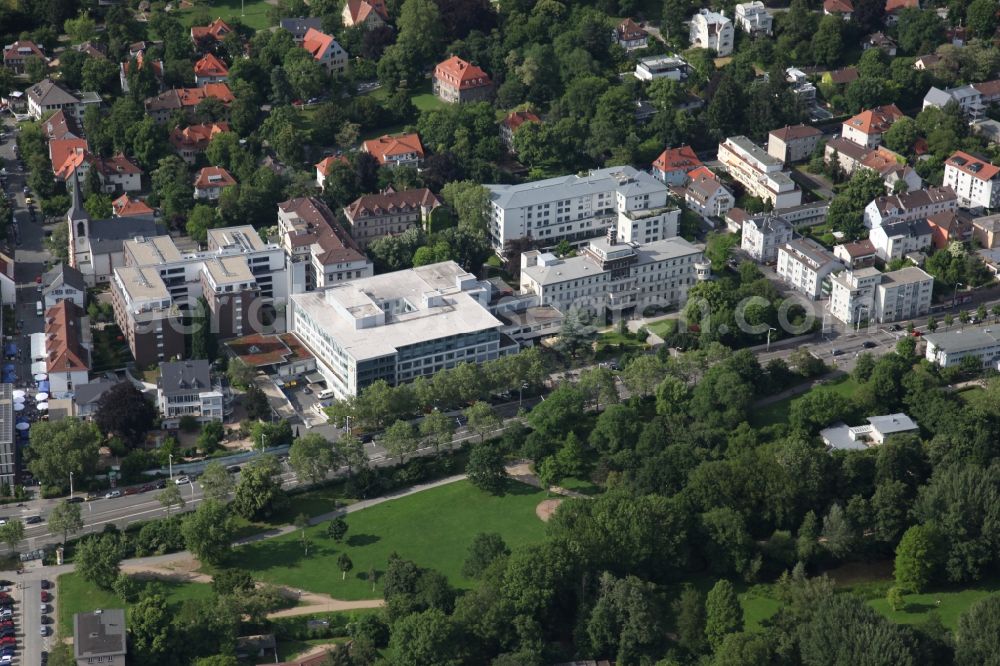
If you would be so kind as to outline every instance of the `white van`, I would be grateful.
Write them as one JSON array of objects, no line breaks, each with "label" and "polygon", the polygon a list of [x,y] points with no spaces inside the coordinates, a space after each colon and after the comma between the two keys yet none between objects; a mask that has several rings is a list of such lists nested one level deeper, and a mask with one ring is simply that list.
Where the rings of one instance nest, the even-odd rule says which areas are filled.
[{"label": "white van", "polygon": [[317,394],[317,399],[322,401],[335,397],[335,391],[331,389],[327,389]]},{"label": "white van", "polygon": [[41,317],[44,313],[44,309],[43,302],[40,300],[36,302],[36,314]]}]

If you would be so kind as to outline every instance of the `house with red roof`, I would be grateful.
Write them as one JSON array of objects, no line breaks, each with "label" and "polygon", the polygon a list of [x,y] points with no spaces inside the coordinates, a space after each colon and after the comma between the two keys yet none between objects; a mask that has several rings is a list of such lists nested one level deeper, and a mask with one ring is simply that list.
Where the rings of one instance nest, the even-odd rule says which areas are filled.
[{"label": "house with red roof", "polygon": [[113,214],[114,217],[127,217],[141,215],[146,216],[150,216],[154,214],[154,210],[141,200],[131,198],[127,193],[120,196],[112,202]]},{"label": "house with red roof", "polygon": [[203,86],[194,88],[177,88],[166,91],[154,97],[147,98],[144,103],[146,113],[159,123],[167,122],[173,112],[180,110],[192,113],[201,102],[210,97],[218,99],[227,106],[234,101],[233,94],[226,83],[208,83]]},{"label": "house with red roof", "polygon": [[233,29],[224,21],[220,18],[218,18],[207,26],[193,26],[190,31],[191,38],[196,44],[201,44],[207,42],[221,42]]},{"label": "house with red roof", "polygon": [[439,64],[435,67],[432,83],[434,94],[443,101],[449,103],[463,103],[489,100],[493,94],[493,83],[489,76],[480,68],[454,55]]},{"label": "house with red roof", "polygon": [[194,180],[194,198],[200,200],[214,201],[219,199],[223,189],[237,184],[232,175],[226,169],[216,166],[214,167],[204,167],[199,171]]},{"label": "house with red roof", "polygon": [[399,166],[418,166],[426,156],[418,133],[391,136],[384,135],[376,139],[364,141],[361,149],[376,158],[380,165],[392,167]]},{"label": "house with red roof", "polygon": [[926,221],[931,230],[931,243],[937,249],[945,249],[951,242],[968,240],[972,236],[973,228],[973,219],[971,214],[965,211],[941,211],[928,217]]},{"label": "house with red roof", "polygon": [[614,29],[612,37],[615,42],[627,52],[629,52],[647,47],[648,43],[648,32],[642,27],[630,18],[626,18]]},{"label": "house with red roof", "polygon": [[663,151],[652,163],[652,175],[667,185],[680,186],[685,185],[688,179],[687,173],[703,165],[691,147],[685,144],[677,148],[669,148]]},{"label": "house with red roof", "polygon": [[359,26],[365,29],[369,30],[386,25],[389,18],[384,0],[347,0],[342,11],[342,20],[345,27],[352,27]]},{"label": "house with red roof", "polygon": [[196,86],[201,87],[211,83],[224,83],[228,81],[228,67],[217,57],[211,53],[207,53],[200,59],[195,64],[193,68],[194,72]]},{"label": "house with red roof", "polygon": [[903,113],[894,103],[866,110],[845,121],[842,125],[842,137],[859,145],[874,148],[881,144],[883,135],[897,119],[904,117]]},{"label": "house with red roof", "polygon": [[[140,51],[134,57],[135,66],[141,69],[149,65],[158,84],[158,88],[161,92],[164,87],[164,75],[163,77],[164,66],[162,60],[146,59],[144,51]],[[128,75],[133,61],[129,60],[120,64],[120,84],[123,92],[129,93]]]},{"label": "house with red roof", "polygon": [[67,181],[71,178],[78,172],[81,177],[87,174],[91,166],[92,157],[87,149],[78,147],[63,156],[61,162],[57,165],[53,163],[53,172],[56,178],[60,180]]},{"label": "house with red roof", "polygon": [[957,151],[946,160],[945,165],[943,184],[952,188],[958,196],[959,206],[972,209],[987,208],[997,208],[1000,204],[1000,168],[985,160],[963,151]]},{"label": "house with red roof", "polygon": [[315,61],[329,73],[336,73],[341,74],[347,71],[349,57],[347,53],[333,37],[313,28],[309,28],[306,32],[301,45],[305,50],[311,54]]},{"label": "house with red roof", "polygon": [[823,11],[824,15],[839,15],[843,20],[848,21],[850,20],[854,10],[853,4],[851,0],[824,0],[823,7]]},{"label": "house with red roof", "polygon": [[23,74],[25,71],[26,64],[30,58],[35,57],[47,62],[45,55],[41,48],[35,42],[28,40],[18,40],[11,44],[4,46],[3,53],[3,63],[6,68],[17,74]]},{"label": "house with red roof", "polygon": [[[60,174],[71,157],[77,154],[84,155],[89,149],[89,145],[86,139],[69,134],[63,138],[51,139],[48,143],[48,150],[53,172],[58,178],[65,179]],[[77,160],[75,168],[80,162]]]},{"label": "house with red roof", "polygon": [[44,323],[46,372],[49,374],[50,392],[54,397],[64,397],[66,393],[88,383],[92,343],[89,321],[84,310],[70,300],[62,300],[46,311]]},{"label": "house with red roof", "polygon": [[534,113],[530,111],[511,111],[500,124],[500,138],[505,147],[512,153],[516,153],[513,144],[514,135],[519,127],[527,122],[534,123],[541,123],[540,118]]},{"label": "house with red roof", "polygon": [[315,165],[316,171],[316,181],[319,188],[324,189],[326,179],[335,164],[341,164],[350,165],[346,156],[342,154],[326,156],[325,158]]},{"label": "house with red roof", "polygon": [[894,25],[898,20],[898,15],[905,9],[911,8],[920,9],[920,0],[886,0],[885,5],[885,21],[887,25]]},{"label": "house with red roof", "polygon": [[191,125],[185,128],[175,128],[170,132],[169,141],[181,158],[187,163],[191,165],[195,163],[197,156],[205,151],[211,141],[217,134],[232,131],[227,122],[221,121],[214,123],[207,123]]},{"label": "house with red roof", "polygon": [[689,181],[688,185],[684,188],[684,199],[688,207],[705,217],[723,217],[735,204],[735,196],[718,179],[713,172],[706,167],[700,166],[688,173],[687,177]]}]

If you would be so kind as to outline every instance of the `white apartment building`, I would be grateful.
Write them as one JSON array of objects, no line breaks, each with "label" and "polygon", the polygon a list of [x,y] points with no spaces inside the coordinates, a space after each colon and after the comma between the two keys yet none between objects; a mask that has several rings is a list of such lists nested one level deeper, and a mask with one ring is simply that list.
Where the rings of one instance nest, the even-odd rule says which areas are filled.
[{"label": "white apartment building", "polygon": [[757,0],[750,2],[735,5],[735,19],[737,27],[752,36],[761,35],[771,35],[773,30],[773,18],[762,2]]},{"label": "white apartment building", "polygon": [[945,163],[943,185],[953,189],[957,195],[959,205],[964,208],[995,208],[1000,206],[1000,167],[962,151],[956,151]]},{"label": "white apartment building", "polygon": [[932,187],[895,195],[878,197],[868,204],[864,211],[865,226],[871,229],[891,221],[913,221],[927,218],[942,212],[955,211],[958,207],[957,194],[949,187]]},{"label": "white apartment building", "polygon": [[843,269],[842,265],[833,254],[811,239],[802,238],[789,241],[778,250],[776,271],[779,277],[797,291],[806,295],[811,299],[816,300],[828,294],[830,289],[828,277],[835,271]]},{"label": "white apartment building", "polygon": [[644,243],[676,235],[679,210],[668,200],[668,187],[647,173],[638,171],[629,165],[593,170],[584,176],[570,175],[516,185],[489,185],[491,204],[490,236],[493,249],[502,256],[508,242],[523,238],[531,238],[545,247],[553,247],[563,240],[579,244],[593,237],[603,235],[609,227],[618,227],[619,238],[627,242]]},{"label": "white apartment building", "polygon": [[933,277],[917,267],[908,267],[883,274],[873,267],[838,273],[831,279],[830,314],[845,324],[852,325],[865,321],[888,323],[923,316],[929,312],[933,287]]},{"label": "white apartment building", "polygon": [[663,78],[675,81],[686,81],[689,75],[690,68],[687,62],[682,58],[676,55],[663,55],[641,58],[636,65],[634,75],[638,80],[647,81]]},{"label": "white apartment building", "polygon": [[612,229],[606,238],[593,238],[578,256],[560,260],[552,254],[533,250],[521,254],[521,293],[537,295],[539,305],[553,307],[564,313],[573,306],[604,318],[616,319],[638,313],[651,306],[683,306],[687,300],[687,293],[694,284],[711,276],[710,263],[703,255],[703,249],[679,237],[638,245],[619,242]]},{"label": "white apartment building", "polygon": [[689,40],[692,46],[714,50],[718,56],[723,57],[730,55],[733,51],[734,37],[734,30],[732,22],[726,17],[722,11],[716,12],[706,9],[702,9],[693,16],[690,22]]},{"label": "white apartment building", "polygon": [[503,323],[488,312],[490,285],[480,281],[452,261],[334,284],[326,290],[295,294],[291,298],[292,330],[315,357],[318,370],[339,399],[356,395],[367,386],[380,379],[397,384],[466,362],[481,363],[517,350],[517,344],[499,334]]},{"label": "white apartment building", "polygon": [[908,253],[926,250],[932,245],[932,229],[926,220],[888,222],[871,230],[869,237],[878,257],[886,262],[905,257]]},{"label": "white apartment building", "polygon": [[775,209],[795,207],[801,204],[802,194],[783,167],[782,161],[773,157],[745,136],[736,136],[728,138],[719,145],[718,158],[732,177],[744,187],[748,194],[770,202]]},{"label": "white apartment building", "polygon": [[747,218],[743,223],[742,228],[741,249],[749,255],[756,262],[765,263],[777,261],[778,249],[793,238],[793,230],[791,226],[783,217],[770,213],[764,213]]},{"label": "white apartment building", "polygon": [[157,403],[163,417],[162,424],[163,428],[177,428],[182,417],[191,416],[201,423],[213,421],[222,422],[224,417],[224,397],[220,383],[213,383],[210,371],[210,366],[208,360],[185,360],[160,363],[160,376],[157,382]]},{"label": "white apartment building", "polygon": [[942,367],[958,366],[966,356],[972,356],[978,359],[981,365],[996,368],[1000,362],[1000,333],[988,328],[982,329],[965,328],[965,329],[929,333],[922,336],[926,344],[925,359]]},{"label": "white apartment building", "polygon": [[323,288],[344,281],[368,277],[374,274],[373,264],[337,220],[335,214],[317,197],[305,197],[278,203],[278,228],[282,246],[289,258],[290,293],[299,293]]}]

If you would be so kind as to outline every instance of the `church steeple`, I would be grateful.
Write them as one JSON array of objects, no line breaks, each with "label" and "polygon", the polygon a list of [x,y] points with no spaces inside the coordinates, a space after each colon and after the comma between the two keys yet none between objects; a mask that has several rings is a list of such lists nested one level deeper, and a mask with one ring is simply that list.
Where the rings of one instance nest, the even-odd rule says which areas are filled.
[{"label": "church steeple", "polygon": [[79,176],[78,169],[73,169],[73,180],[71,190],[71,206],[67,213],[67,218],[72,227],[75,221],[89,221],[90,218],[82,204],[82,199],[80,191],[81,187],[79,180]]}]

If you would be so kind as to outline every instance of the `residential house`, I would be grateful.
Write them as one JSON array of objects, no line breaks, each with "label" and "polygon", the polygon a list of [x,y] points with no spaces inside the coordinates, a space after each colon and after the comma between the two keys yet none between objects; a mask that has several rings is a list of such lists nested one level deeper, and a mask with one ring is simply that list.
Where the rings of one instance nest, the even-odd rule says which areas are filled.
[{"label": "residential house", "polygon": [[923,338],[926,344],[925,359],[941,367],[954,367],[960,365],[964,357],[972,357],[977,359],[983,367],[996,368],[1000,367],[1000,332],[990,328],[980,328],[964,327],[958,330],[940,331],[925,334]]},{"label": "residential house", "polygon": [[742,234],[741,243],[741,249],[749,255],[754,261],[762,263],[769,263],[777,260],[778,249],[793,239],[793,230],[790,224],[779,215],[771,213],[764,213],[744,218],[741,227]]},{"label": "residential house", "polygon": [[932,245],[937,249],[944,249],[951,243],[957,241],[964,241],[972,237],[973,227],[973,222],[970,216],[963,211],[945,211],[928,217],[927,222],[930,227],[932,236]]},{"label": "residential house", "polygon": [[827,278],[834,272],[844,268],[834,255],[814,240],[806,238],[801,238],[788,241],[778,248],[776,269],[777,275],[794,289],[814,301],[829,294],[829,282]]},{"label": "residential house", "polygon": [[146,216],[151,216],[155,214],[154,210],[141,200],[131,198],[127,193],[120,196],[112,202],[113,214],[114,217]]},{"label": "residential house", "polygon": [[164,428],[177,428],[181,418],[187,416],[193,417],[200,423],[223,422],[223,396],[221,383],[212,379],[209,360],[182,360],[180,361],[164,361],[159,364],[160,373],[157,382],[157,404],[163,417],[162,424]]},{"label": "residential house", "polygon": [[644,311],[648,306],[682,308],[687,300],[687,293],[697,283],[711,278],[710,263],[703,257],[703,248],[679,237],[669,238],[645,244],[633,244],[620,241],[612,227],[606,237],[592,238],[575,257],[559,259],[550,253],[533,250],[521,253],[520,293],[536,295],[539,305],[553,307],[563,313],[575,307],[594,314],[601,320],[616,321]]},{"label": "residential house", "polygon": [[[82,133],[79,127],[78,119],[73,114],[68,114],[63,110],[59,110],[54,113],[43,122],[41,127],[46,138],[50,141],[64,139],[78,139],[82,137]],[[51,150],[50,151],[50,160],[52,159]]]},{"label": "residential house", "polygon": [[391,188],[379,194],[361,196],[342,210],[351,227],[351,236],[363,251],[373,241],[382,237],[401,233],[413,227],[427,224],[432,211],[441,205],[440,201],[429,189],[423,188],[396,192]]},{"label": "residential house", "polygon": [[35,120],[40,120],[46,113],[63,110],[77,121],[82,122],[85,109],[91,105],[100,105],[101,99],[97,93],[89,92],[71,93],[51,79],[47,78],[27,88],[28,113]]},{"label": "residential house", "polygon": [[316,360],[312,354],[293,333],[269,334],[255,334],[227,341],[225,345],[233,355],[251,367],[286,381],[304,377],[316,371]]},{"label": "residential house", "polygon": [[896,413],[887,415],[867,417],[868,424],[854,427],[850,427],[842,423],[836,424],[821,431],[819,435],[830,451],[837,450],[843,451],[862,450],[884,444],[887,438],[892,435],[906,432],[919,432],[919,427],[909,416],[903,413]]},{"label": "residential house", "polygon": [[909,253],[928,250],[932,244],[932,230],[926,219],[895,222],[888,221],[879,226],[872,228],[869,238],[876,249],[877,257],[886,262],[904,257]]},{"label": "residential house", "polygon": [[1000,207],[1000,168],[985,160],[962,151],[957,151],[945,161],[943,184],[953,189],[957,195],[960,207],[974,209]]},{"label": "residential house", "polygon": [[952,102],[956,103],[972,123],[985,117],[991,105],[1000,102],[1000,78],[988,81],[943,90],[933,86],[924,97],[922,108],[934,107],[943,108]]},{"label": "residential house", "polygon": [[930,188],[893,195],[878,197],[867,205],[864,212],[865,225],[870,229],[891,221],[899,220],[904,221],[925,220],[932,215],[946,211],[954,211],[957,207],[957,194],[949,187],[930,187]]},{"label": "residential house", "polygon": [[141,177],[143,173],[142,169],[123,154],[120,153],[110,158],[92,158],[90,167],[96,170],[104,193],[129,192],[139,191],[141,187]]},{"label": "residential house", "polygon": [[647,47],[648,43],[648,33],[645,29],[630,18],[626,18],[613,30],[613,41],[627,52],[629,52]]},{"label": "residential house", "polygon": [[733,195],[715,176],[712,172],[705,167],[701,167],[689,173],[690,181],[685,189],[685,201],[689,209],[693,210],[706,217],[723,217],[735,204],[735,199]]},{"label": "residential house", "polygon": [[144,105],[146,113],[159,123],[165,123],[175,111],[182,110],[191,114],[201,102],[208,98],[215,98],[228,107],[234,100],[231,90],[226,83],[207,83],[201,87],[191,88],[179,88],[168,90],[156,96],[145,100]]},{"label": "residential house", "polygon": [[347,53],[336,40],[333,36],[326,34],[315,28],[309,28],[306,33],[301,44],[304,49],[311,54],[315,61],[330,74],[342,74],[347,71],[349,60]]},{"label": "residential house", "polygon": [[876,32],[867,36],[862,42],[862,49],[867,50],[873,48],[877,48],[881,50],[890,57],[895,57],[897,49],[897,45],[895,41],[881,32]]},{"label": "residential house", "polygon": [[687,174],[695,169],[704,165],[690,146],[684,145],[679,147],[666,149],[652,162],[652,175],[667,185],[678,186],[686,184],[688,179]]},{"label": "residential house", "polygon": [[807,75],[800,69],[793,67],[788,67],[786,70],[786,81],[792,85],[790,87],[792,92],[804,107],[809,108],[815,105],[817,92],[816,88],[808,79]]},{"label": "residential house", "polygon": [[72,400],[72,411],[71,415],[77,418],[91,420],[96,413],[102,396],[120,382],[99,378],[79,386],[74,389]]},{"label": "residential house", "polygon": [[851,0],[824,0],[823,7],[823,15],[838,15],[842,17],[844,21],[850,21],[854,10],[853,4]]},{"label": "residential house", "polygon": [[901,110],[894,104],[890,104],[863,111],[846,121],[842,125],[842,137],[859,145],[869,148],[875,148],[881,144],[883,135],[895,121],[904,116]]},{"label": "residential house", "polygon": [[231,131],[229,124],[223,121],[191,125],[182,129],[178,127],[173,129],[170,133],[169,140],[177,153],[187,164],[194,165],[198,155],[204,152],[213,138],[218,134]]},{"label": "residential house", "polygon": [[344,281],[368,277],[373,274],[373,264],[363,253],[358,245],[337,220],[335,214],[321,201],[313,196],[289,200],[278,204],[278,229],[281,245],[289,258],[289,281],[291,293],[300,293],[325,288]]},{"label": "residential house", "polygon": [[934,54],[920,56],[914,60],[913,68],[921,71],[930,70],[943,60],[940,55]]},{"label": "residential house", "polygon": [[894,25],[898,20],[899,13],[906,9],[911,8],[920,9],[920,4],[919,0],[886,0],[885,5],[885,19],[886,25]]},{"label": "residential house", "polygon": [[133,64],[139,69],[150,67],[154,77],[157,82],[159,91],[162,92],[164,88],[164,65],[162,60],[156,60],[145,57],[145,51],[140,51],[131,59],[121,63],[119,67],[119,81],[121,88],[124,93],[130,92],[128,77],[130,71]]},{"label": "residential house", "polygon": [[83,276],[79,271],[64,263],[60,263],[43,275],[43,307],[47,310],[51,309],[61,301],[68,301],[82,309],[86,308],[87,286]]},{"label": "residential house", "polygon": [[15,74],[24,74],[27,62],[32,58],[37,58],[44,62],[48,62],[43,51],[36,43],[30,40],[18,40],[9,45],[5,45],[3,49],[3,61],[4,67],[10,70]]},{"label": "residential house", "polygon": [[398,166],[419,166],[425,155],[423,147],[418,134],[412,133],[392,136],[384,135],[378,138],[364,141],[361,149],[376,158],[380,165],[393,167]]},{"label": "residential house", "polygon": [[207,26],[193,26],[190,30],[191,39],[199,46],[206,44],[223,41],[226,35],[232,32],[232,28],[224,21],[220,18],[218,18]]},{"label": "residential house", "polygon": [[773,30],[773,18],[761,0],[752,1],[735,5],[735,20],[737,27],[752,36],[763,35],[771,36]]},{"label": "residential house", "polygon": [[727,231],[731,233],[742,233],[742,226],[750,216],[744,209],[738,207],[734,207],[727,212],[724,217],[726,224]]},{"label": "residential house", "polygon": [[295,18],[284,18],[279,20],[279,27],[291,33],[292,37],[296,44],[301,44],[305,38],[306,34],[310,29],[323,30],[323,21],[321,17],[297,17]]},{"label": "residential house", "polygon": [[204,167],[199,171],[194,180],[194,199],[213,201],[219,198],[223,189],[237,184],[234,178],[226,169],[217,166],[215,167]]},{"label": "residential house", "polygon": [[493,94],[493,83],[489,76],[480,68],[454,55],[435,66],[432,84],[434,94],[444,102],[453,103],[463,103],[489,100]]},{"label": "residential house", "polygon": [[89,167],[89,145],[86,139],[75,137],[71,135],[66,135],[67,138],[53,139],[48,142],[49,157],[53,172],[59,180],[66,180],[67,177],[72,176],[74,170],[78,167],[85,164],[80,175],[84,175]]},{"label": "residential house", "polygon": [[973,228],[972,233],[973,238],[977,243],[984,248],[989,249],[1000,247],[1000,214],[991,215],[975,218],[972,223]]},{"label": "residential house", "polygon": [[834,245],[833,252],[834,256],[849,269],[854,269],[872,266],[877,255],[875,247],[869,239],[859,241]]},{"label": "residential house", "polygon": [[644,81],[651,81],[657,79],[664,78],[674,81],[686,81],[689,76],[691,69],[687,62],[678,55],[660,55],[641,58],[637,61],[634,73],[635,78]]},{"label": "residential house", "polygon": [[807,125],[800,124],[773,130],[769,133],[768,144],[768,154],[786,164],[805,160],[809,158],[815,150],[822,136],[822,132],[818,129]]},{"label": "residential house", "polygon": [[76,387],[87,383],[89,379],[92,343],[89,319],[84,309],[69,300],[61,300],[45,311],[44,322],[46,365],[46,370],[50,384],[50,395],[59,399],[67,397]]},{"label": "residential house", "polygon": [[867,169],[879,174],[888,190],[895,191],[897,183],[904,182],[906,191],[920,190],[923,186],[923,182],[918,173],[906,163],[906,158],[882,146],[871,149],[841,137],[835,137],[826,142],[824,158],[827,163],[837,163],[846,176],[852,175],[856,169]]},{"label": "residential house", "polygon": [[776,159],[744,136],[728,137],[719,147],[718,159],[734,179],[741,184],[747,193],[770,203],[776,209],[798,206],[802,199],[802,193],[791,178],[781,161]]},{"label": "residential house", "polygon": [[691,46],[714,50],[718,56],[723,57],[730,55],[733,51],[734,35],[733,23],[725,15],[723,11],[715,12],[708,9],[702,9],[692,17],[690,22],[689,39]]},{"label": "residential house", "polygon": [[911,266],[883,274],[873,267],[844,271],[832,276],[829,312],[834,317],[848,325],[854,325],[864,321],[883,323],[912,319],[928,315],[930,308],[934,278],[919,268]]},{"label": "residential house", "polygon": [[324,189],[326,180],[332,169],[335,164],[340,164],[349,165],[350,163],[347,157],[342,154],[338,154],[325,157],[319,163],[315,164],[316,172],[316,181],[317,185],[320,189]]},{"label": "residential house", "polygon": [[76,613],[73,617],[73,653],[77,666],[88,666],[99,663],[103,666],[126,666],[127,642],[125,614],[124,609],[104,609],[86,613]]},{"label": "residential house", "polygon": [[516,154],[513,142],[515,133],[520,126],[526,122],[541,123],[541,119],[529,109],[528,111],[513,111],[508,114],[500,124],[500,137],[503,144],[512,154]]},{"label": "residential house", "polygon": [[228,67],[217,57],[211,53],[206,53],[193,66],[196,86],[201,87],[210,83],[224,83],[228,81]]},{"label": "residential house", "polygon": [[386,25],[389,19],[388,14],[384,0],[347,0],[342,11],[342,20],[345,27],[361,26],[365,29],[369,30]]}]

